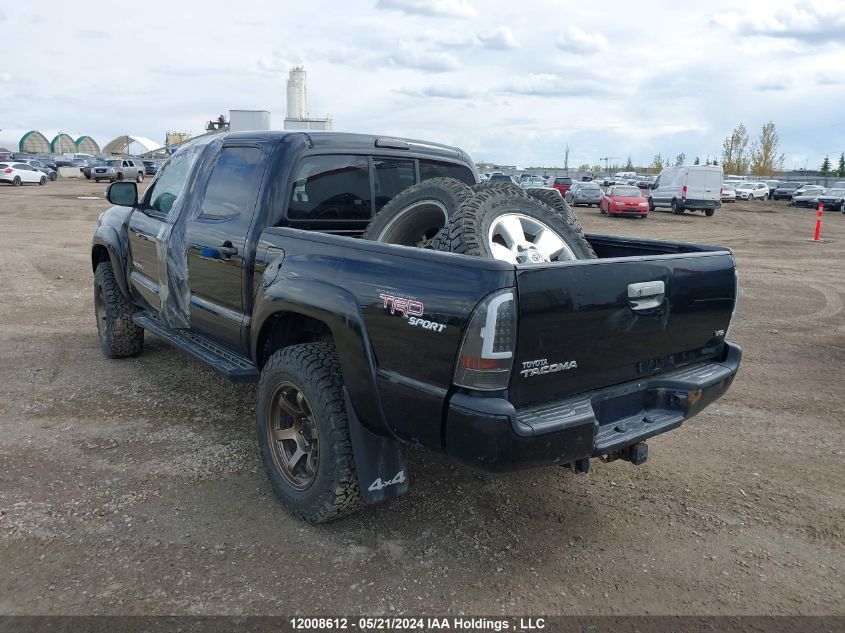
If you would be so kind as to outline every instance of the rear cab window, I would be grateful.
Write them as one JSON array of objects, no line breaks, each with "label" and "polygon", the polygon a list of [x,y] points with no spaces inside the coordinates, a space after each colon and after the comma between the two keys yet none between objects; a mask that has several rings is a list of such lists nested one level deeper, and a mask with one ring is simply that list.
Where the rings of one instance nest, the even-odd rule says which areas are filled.
[{"label": "rear cab window", "polygon": [[293,226],[307,227],[313,224],[331,229],[332,223],[343,222],[361,223],[361,229],[394,197],[417,182],[438,177],[453,177],[469,185],[475,184],[475,177],[469,166],[426,158],[352,154],[326,154],[322,155],[308,155],[301,159],[294,172],[293,182],[287,195],[287,218]]}]

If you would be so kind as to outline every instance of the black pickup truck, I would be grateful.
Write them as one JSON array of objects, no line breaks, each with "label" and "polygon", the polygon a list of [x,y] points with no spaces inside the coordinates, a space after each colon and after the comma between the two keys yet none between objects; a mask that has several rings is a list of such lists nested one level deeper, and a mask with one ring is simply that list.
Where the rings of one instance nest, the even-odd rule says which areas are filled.
[{"label": "black pickup truck", "polygon": [[450,178],[475,187],[478,177],[470,158],[459,149],[425,142],[340,133],[254,132],[207,137],[177,151],[139,199],[135,182],[114,182],[106,194],[113,207],[101,215],[91,249],[99,343],[109,359],[139,354],[145,330],[170,342],[236,382],[258,382],[257,429],[262,458],[277,495],[297,516],[318,523],[353,511],[360,503],[388,500],[409,489],[404,444],[440,452],[475,467],[496,472],[555,462],[585,473],[592,458],[623,459],[638,464],[647,458],[645,439],[678,427],[727,391],[737,371],[742,351],[725,339],[736,306],[737,280],[733,256],[727,248],[593,235],[585,236],[595,256],[564,261],[508,261],[360,239],[377,212],[402,191],[433,178]]}]

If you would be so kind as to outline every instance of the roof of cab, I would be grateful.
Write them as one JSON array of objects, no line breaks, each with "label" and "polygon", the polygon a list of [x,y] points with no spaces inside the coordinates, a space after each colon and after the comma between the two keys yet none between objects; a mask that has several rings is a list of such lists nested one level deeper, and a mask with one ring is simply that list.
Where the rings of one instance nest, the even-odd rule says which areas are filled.
[{"label": "roof of cab", "polygon": [[[288,130],[286,131],[265,131],[231,132],[225,134],[225,139],[268,141],[278,141],[293,135],[298,135],[306,139],[306,143],[314,149],[342,149],[352,151],[373,151],[379,149],[391,149],[395,151],[404,151],[395,147],[389,147],[391,142],[402,144],[407,144],[407,149],[413,153],[422,153],[469,161],[467,154],[456,147],[425,141],[385,135],[353,134],[355,133],[311,131]],[[377,141],[388,144],[381,147],[376,146]]]}]

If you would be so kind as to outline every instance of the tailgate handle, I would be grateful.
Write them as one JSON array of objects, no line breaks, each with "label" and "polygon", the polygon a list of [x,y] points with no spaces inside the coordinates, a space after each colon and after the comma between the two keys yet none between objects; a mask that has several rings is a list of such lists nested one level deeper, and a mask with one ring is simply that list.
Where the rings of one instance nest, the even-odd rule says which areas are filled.
[{"label": "tailgate handle", "polygon": [[628,296],[632,309],[637,310],[646,310],[658,307],[662,304],[665,292],[665,286],[663,281],[653,281],[647,282],[633,283],[628,285]]}]

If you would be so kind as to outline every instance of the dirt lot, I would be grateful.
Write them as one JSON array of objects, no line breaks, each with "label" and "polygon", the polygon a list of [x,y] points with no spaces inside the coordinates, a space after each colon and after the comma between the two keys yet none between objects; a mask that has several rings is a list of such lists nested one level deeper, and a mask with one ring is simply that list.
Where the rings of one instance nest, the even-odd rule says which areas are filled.
[{"label": "dirt lot", "polygon": [[725,244],[735,249],[741,274],[742,298],[732,337],[744,347],[743,367],[729,394],[681,429],[650,441],[650,459],[644,466],[596,463],[585,477],[557,467],[498,477],[477,473],[423,452],[411,454],[412,492],[403,499],[318,528],[295,521],[275,500],[260,464],[254,436],[254,387],[235,387],[150,335],[141,357],[119,361],[104,360],[98,347],[93,316],[89,243],[103,202],[104,185],[63,180],[44,187],[0,188],[0,537],[0,613],[224,614],[429,612],[583,614],[840,614],[845,612],[845,464],[842,437],[845,430],[845,277],[845,215],[827,214],[821,244],[809,243],[815,214],[778,203],[739,203],[722,208],[715,216],[656,214],[646,220],[608,219],[591,209],[578,210],[587,231]]}]

